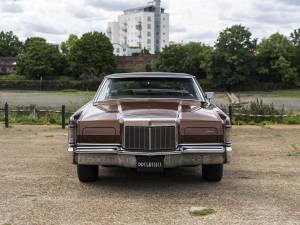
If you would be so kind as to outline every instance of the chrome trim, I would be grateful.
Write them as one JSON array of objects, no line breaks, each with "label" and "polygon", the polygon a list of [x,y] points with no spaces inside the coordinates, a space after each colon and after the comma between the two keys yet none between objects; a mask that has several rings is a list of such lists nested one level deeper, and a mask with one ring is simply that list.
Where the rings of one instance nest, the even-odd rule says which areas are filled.
[{"label": "chrome trim", "polygon": [[[74,158],[75,163],[79,164],[90,165],[114,166],[132,168],[136,168],[137,159],[135,155],[130,155],[120,154],[116,155],[106,154],[76,154]],[[226,162],[225,156],[222,154],[178,154],[174,155],[164,155],[164,168],[171,168],[185,166],[193,166],[213,164],[222,164]]]},{"label": "chrome trim", "polygon": [[190,145],[192,144],[186,145],[179,145],[174,151],[158,152],[144,152],[128,151],[123,148],[119,145],[97,144],[85,144],[87,145],[79,144],[81,145],[73,146],[69,146],[68,151],[70,152],[92,154],[90,153],[103,154],[107,153],[116,154],[141,155],[161,155],[184,154],[222,154],[228,151],[232,152],[232,148],[229,146],[225,146],[222,144],[208,144],[194,145],[196,144]]},{"label": "chrome trim", "polygon": [[[164,118],[160,117],[136,118],[137,117],[130,118],[126,117],[128,118],[123,118],[123,122],[124,124],[123,129],[122,142],[122,146],[125,147],[125,137],[126,133],[125,130],[127,126],[131,126],[152,127],[171,126],[174,126],[175,128],[175,146],[179,145],[178,144],[178,127],[177,122],[178,124],[178,118],[169,118],[171,117]],[[150,150],[148,151],[151,151],[151,132],[149,132],[149,142]]]},{"label": "chrome trim", "polygon": [[159,126],[174,126],[176,123],[176,119],[174,118],[138,118],[134,117],[136,118],[124,118],[124,126],[144,126],[148,127]]},{"label": "chrome trim", "polygon": [[85,145],[75,146],[69,146],[68,150],[72,158],[72,162],[76,164],[98,165],[107,166],[117,166],[135,168],[136,166],[136,155],[153,156],[164,156],[164,168],[171,168],[183,166],[193,166],[209,164],[221,164],[230,163],[232,156],[232,147],[221,144],[212,144],[190,145],[180,145],[180,147],[171,152],[130,152],[126,151],[119,145],[114,145],[110,146],[107,144],[90,144],[89,146]]}]

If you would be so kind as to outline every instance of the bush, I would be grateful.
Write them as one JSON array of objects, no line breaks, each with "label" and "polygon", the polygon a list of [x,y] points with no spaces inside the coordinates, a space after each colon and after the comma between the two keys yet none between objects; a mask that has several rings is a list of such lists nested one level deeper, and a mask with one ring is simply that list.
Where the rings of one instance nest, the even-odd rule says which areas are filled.
[{"label": "bush", "polygon": [[[22,114],[18,114],[14,112],[9,114],[9,123],[25,124],[30,125],[43,125],[48,124],[48,125],[52,124],[61,125],[61,115],[58,113],[47,113],[42,116],[39,117],[39,118],[32,114],[26,114],[28,115]],[[4,117],[2,113],[0,115],[0,122],[4,122]],[[66,118],[66,123],[67,125],[68,121]]]},{"label": "bush", "polygon": [[[233,123],[236,124],[240,124],[242,123],[252,125],[258,124],[265,125],[277,123],[286,123],[288,122],[288,118],[290,119],[294,117],[293,115],[285,110],[283,106],[281,110],[276,110],[273,104],[266,104],[261,100],[257,99],[256,101],[252,101],[247,105],[239,109],[235,109],[235,113]],[[244,115],[237,115],[239,114],[246,114]],[[288,115],[288,117],[284,117],[284,116]],[[258,116],[253,116],[256,115]]]},{"label": "bush", "polygon": [[240,113],[246,114],[263,115],[284,115],[288,113],[288,112],[285,111],[284,107],[280,110],[275,109],[273,104],[266,104],[260,99],[256,99],[256,101],[252,101],[246,106],[240,109]]}]

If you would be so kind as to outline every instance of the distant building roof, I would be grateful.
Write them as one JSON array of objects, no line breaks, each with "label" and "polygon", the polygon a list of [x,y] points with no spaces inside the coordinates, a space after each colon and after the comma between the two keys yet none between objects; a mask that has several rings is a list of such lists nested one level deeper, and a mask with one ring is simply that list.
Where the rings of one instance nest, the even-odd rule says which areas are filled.
[{"label": "distant building roof", "polygon": [[[124,13],[137,12],[155,12],[155,6],[153,5],[149,5],[147,6],[137,7],[135,8],[124,10]],[[161,8],[161,12],[164,13],[165,9],[163,8]]]},{"label": "distant building roof", "polygon": [[0,66],[11,67],[15,67],[16,65],[16,57],[0,57]]}]

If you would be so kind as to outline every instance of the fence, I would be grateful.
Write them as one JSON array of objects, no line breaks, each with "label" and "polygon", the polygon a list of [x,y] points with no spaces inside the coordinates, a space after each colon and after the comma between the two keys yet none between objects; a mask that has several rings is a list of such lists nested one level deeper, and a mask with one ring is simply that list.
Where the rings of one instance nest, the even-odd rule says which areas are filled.
[{"label": "fence", "polygon": [[[9,110],[9,106],[8,103],[5,103],[4,108],[0,108],[0,112],[2,111],[4,114],[4,124],[5,128],[9,128],[9,114],[10,112],[23,113],[32,113],[32,114],[37,116],[38,118],[41,113],[57,113],[61,115],[61,125],[62,129],[65,129],[66,123],[66,115],[70,115],[74,113],[72,112],[67,112],[66,109],[65,105],[61,105],[61,110],[54,111],[56,110],[42,109],[37,109],[35,106],[30,109],[13,109]],[[289,117],[289,115],[258,115],[250,114],[234,113],[234,109],[240,107],[240,105],[230,104],[228,107],[228,114],[232,122],[233,116],[239,116],[251,118],[266,118],[271,119],[269,118],[275,119]]]},{"label": "fence", "polygon": [[9,126],[9,114],[14,112],[17,113],[30,113],[37,116],[38,117],[43,113],[55,113],[60,114],[61,118],[61,125],[62,129],[65,129],[66,125],[66,115],[69,115],[74,113],[72,112],[67,112],[66,109],[65,105],[63,105],[61,106],[61,110],[57,110],[41,109],[37,109],[35,106],[30,109],[13,109],[9,110],[9,106],[8,103],[4,103],[4,108],[0,108],[0,112],[2,111],[4,114],[4,124],[5,128],[8,128]]}]

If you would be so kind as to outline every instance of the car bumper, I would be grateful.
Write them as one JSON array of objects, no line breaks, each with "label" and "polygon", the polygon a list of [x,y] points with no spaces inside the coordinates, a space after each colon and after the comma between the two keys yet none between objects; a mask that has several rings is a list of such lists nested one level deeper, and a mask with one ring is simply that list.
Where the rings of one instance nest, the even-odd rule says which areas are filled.
[{"label": "car bumper", "polygon": [[209,164],[223,164],[231,162],[232,148],[230,145],[212,144],[202,145],[180,145],[175,151],[167,152],[140,152],[126,151],[119,146],[115,145],[109,145],[81,144],[76,146],[69,146],[68,150],[72,158],[73,164],[91,165],[112,166],[132,168],[136,168],[136,156],[164,156],[164,168],[171,168],[185,166],[193,166]]}]

